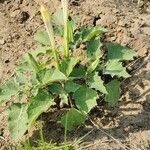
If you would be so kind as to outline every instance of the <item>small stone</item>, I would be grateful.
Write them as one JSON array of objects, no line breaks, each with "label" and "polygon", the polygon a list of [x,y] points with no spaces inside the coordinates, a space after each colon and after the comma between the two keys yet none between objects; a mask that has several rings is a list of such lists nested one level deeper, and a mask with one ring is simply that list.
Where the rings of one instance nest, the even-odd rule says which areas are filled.
[{"label": "small stone", "polygon": [[121,20],[118,22],[118,25],[124,27],[125,26],[125,22]]},{"label": "small stone", "polygon": [[144,32],[143,33],[150,36],[150,28],[148,27],[144,27],[140,29]]},{"label": "small stone", "polygon": [[18,15],[19,15],[20,11],[21,10],[16,10],[12,12],[10,16],[14,18],[15,17]]},{"label": "small stone", "polygon": [[141,27],[150,27],[150,20],[146,20],[141,23]]},{"label": "small stone", "polygon": [[0,39],[0,45],[6,44],[5,43],[4,39]]}]

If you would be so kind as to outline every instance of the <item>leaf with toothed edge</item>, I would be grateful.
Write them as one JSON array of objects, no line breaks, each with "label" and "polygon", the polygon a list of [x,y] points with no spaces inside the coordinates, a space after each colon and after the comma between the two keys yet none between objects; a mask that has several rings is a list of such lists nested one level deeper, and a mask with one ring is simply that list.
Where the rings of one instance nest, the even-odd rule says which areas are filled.
[{"label": "leaf with toothed edge", "polygon": [[93,88],[100,92],[105,93],[103,94],[107,94],[107,91],[105,86],[104,85],[103,81],[99,75],[98,77],[98,72],[94,73],[94,75],[92,76],[93,77],[89,79],[88,84],[90,88]]},{"label": "leaf with toothed edge", "polygon": [[133,57],[136,56],[136,52],[131,49],[120,45],[121,44],[113,43],[109,43],[108,45],[107,43],[108,55],[108,60],[119,60],[117,61],[122,60],[133,60]]},{"label": "leaf with toothed edge", "polygon": [[85,86],[81,86],[78,90],[76,90],[73,96],[73,98],[75,101],[75,103],[79,109],[86,112],[86,113],[90,112],[91,109],[97,105],[96,98],[97,100],[98,96],[97,92],[92,89],[88,88],[90,87]]},{"label": "leaf with toothed edge", "polygon": [[27,110],[27,106],[26,104],[22,104],[16,103],[18,104],[14,104],[9,108],[8,113],[8,124],[9,130],[13,139],[16,141],[19,141],[22,137],[28,128],[28,119]]},{"label": "leaf with toothed edge", "polygon": [[84,123],[87,118],[87,115],[85,113],[74,108],[72,108],[61,118],[61,122],[64,127],[68,126],[67,127],[66,129],[70,131],[71,130],[72,130],[76,127]]},{"label": "leaf with toothed edge", "polygon": [[50,40],[47,32],[45,31],[40,31],[36,33],[34,37],[35,41],[36,41],[44,45],[50,45]]},{"label": "leaf with toothed edge", "polygon": [[130,76],[126,70],[126,68],[122,66],[122,62],[118,62],[117,60],[111,60],[107,62],[106,65],[106,66],[103,71],[105,75],[106,74],[110,74],[112,77],[116,75],[116,76],[121,77],[127,78],[130,77]]},{"label": "leaf with toothed edge", "polygon": [[108,105],[111,106],[115,106],[119,100],[120,96],[120,82],[116,80],[113,80],[107,84],[106,87],[106,88],[108,92],[108,94],[106,94],[105,99],[106,102],[108,102]]},{"label": "leaf with toothed edge", "polygon": [[49,94],[46,92],[42,90],[39,90],[37,95],[36,96],[31,98],[29,104],[29,105],[27,110],[29,123],[28,127],[31,128],[36,119],[40,116],[40,114],[46,111],[47,111],[47,110],[50,106],[54,104],[53,99],[53,97]]}]

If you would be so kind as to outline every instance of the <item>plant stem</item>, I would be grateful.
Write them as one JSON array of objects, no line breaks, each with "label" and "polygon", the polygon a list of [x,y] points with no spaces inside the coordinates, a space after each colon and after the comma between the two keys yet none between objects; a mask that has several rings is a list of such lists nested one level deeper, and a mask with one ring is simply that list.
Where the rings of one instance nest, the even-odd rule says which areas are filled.
[{"label": "plant stem", "polygon": [[67,130],[68,126],[67,128],[68,124],[68,112],[66,115],[65,123],[65,127],[64,140],[65,146],[65,150],[68,150],[67,145]]},{"label": "plant stem", "polygon": [[48,35],[50,39],[52,50],[52,52],[56,66],[57,69],[59,69],[58,57],[56,52],[55,45],[54,34],[52,25],[51,21],[51,17],[48,11],[44,6],[45,5],[41,5],[41,9],[40,9],[43,20],[47,31]]},{"label": "plant stem", "polygon": [[68,0],[61,0],[63,8],[63,12],[64,26],[64,47],[65,57],[69,57],[69,53],[68,40]]}]

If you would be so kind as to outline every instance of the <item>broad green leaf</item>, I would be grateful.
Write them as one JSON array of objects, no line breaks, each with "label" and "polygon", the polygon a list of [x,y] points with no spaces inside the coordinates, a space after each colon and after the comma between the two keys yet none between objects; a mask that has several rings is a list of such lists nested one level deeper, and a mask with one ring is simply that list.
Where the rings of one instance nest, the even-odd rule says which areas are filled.
[{"label": "broad green leaf", "polygon": [[53,71],[52,77],[51,75],[50,80],[51,82],[60,81],[67,80],[67,78],[63,73],[56,69]]},{"label": "broad green leaf", "polygon": [[38,72],[36,72],[36,78],[41,84],[47,70],[45,69],[38,68],[42,70],[38,70]]},{"label": "broad green leaf", "polygon": [[26,83],[26,86],[29,82],[29,81],[25,74],[21,72],[17,71],[16,74],[16,80],[19,84],[21,87],[21,85],[25,85]]},{"label": "broad green leaf", "polygon": [[73,70],[73,69],[75,66],[79,61],[79,59],[77,58],[72,57],[70,58],[63,59],[63,61],[62,61],[60,69],[61,71],[62,72],[68,77]]},{"label": "broad green leaf", "polygon": [[83,78],[87,75],[86,74],[85,68],[81,67],[77,67],[79,68],[74,68],[70,75],[71,78],[77,78],[78,79]]},{"label": "broad green leaf", "polygon": [[[33,93],[31,94],[36,95],[37,92],[39,88],[38,89],[38,85],[41,83],[37,80],[37,76],[35,72],[25,73],[27,72],[20,72],[19,69],[16,73],[16,77],[15,77],[17,82],[19,85],[19,94],[23,95],[21,96],[28,95],[30,92],[30,94]],[[20,96],[20,100],[22,99]]]},{"label": "broad green leaf", "polygon": [[72,81],[68,81],[67,83],[66,81],[65,87],[64,87],[67,93],[73,92],[74,94],[75,91],[81,87],[81,85],[77,84]]},{"label": "broad green leaf", "polygon": [[40,43],[44,45],[50,45],[50,40],[47,32],[45,31],[39,31],[41,32],[37,32],[34,37],[35,40]]},{"label": "broad green leaf", "polygon": [[17,95],[19,90],[19,86],[15,79],[11,79],[7,81],[4,85],[0,86],[0,103],[6,102],[10,100],[12,96],[13,96]]},{"label": "broad green leaf", "polygon": [[[34,60],[30,60],[29,57],[28,53],[25,58],[24,56],[21,62],[17,67],[16,72],[16,80],[19,84],[23,85],[22,84],[26,86],[31,86],[29,87],[37,85],[40,82],[37,79],[37,74],[42,67],[38,65],[35,59],[36,58],[33,58],[34,56],[33,57],[31,56],[32,57]],[[35,66],[35,70],[31,64],[33,63],[34,66],[34,63],[35,61]],[[34,61],[32,62],[30,61],[32,61]]]},{"label": "broad green leaf", "polygon": [[75,103],[79,109],[84,111],[88,113],[88,111],[89,113],[91,109],[96,106],[97,103],[96,100],[98,97],[97,92],[92,89],[89,88],[85,86],[80,87],[78,90],[76,90],[73,96],[73,98],[75,101]]},{"label": "broad green leaf", "polygon": [[108,31],[104,28],[100,27],[90,27],[92,28],[87,28],[83,30],[82,35],[82,40],[85,42],[91,40],[91,39],[96,37],[103,33],[107,32]]},{"label": "broad green leaf", "polygon": [[64,28],[63,27],[64,23],[63,16],[63,10],[60,8],[59,7],[55,13],[54,13],[52,17],[52,21],[54,25],[54,31],[55,35],[62,36],[63,36],[64,32]]},{"label": "broad green leaf", "polygon": [[129,48],[122,46],[119,44],[114,43],[110,43],[107,45],[108,53],[108,59],[119,60],[133,60],[133,57],[136,56],[136,52]]},{"label": "broad green leaf", "polygon": [[59,94],[59,98],[60,98],[62,103],[68,104],[68,95],[64,89],[61,84],[57,83],[54,83],[48,86],[49,91],[53,94],[56,94],[58,96]]},{"label": "broad green leaf", "polygon": [[28,120],[27,109],[27,105],[23,104],[14,104],[9,108],[8,113],[9,113],[8,116],[9,114],[8,119],[8,124],[9,130],[13,139],[16,141],[19,141],[22,137],[28,128]]},{"label": "broad green leaf", "polygon": [[49,49],[50,51],[50,47],[46,46],[40,46],[42,45],[38,46],[36,50],[30,52],[31,55],[32,53],[32,56],[36,59],[37,56],[41,54],[46,54]]},{"label": "broad green leaf", "polygon": [[61,118],[61,122],[64,127],[66,127],[66,129],[70,131],[71,130],[72,130],[76,127],[84,123],[87,118],[86,114],[81,111],[78,110],[74,108],[72,108],[65,114],[67,115],[65,115]]},{"label": "broad green leaf", "polygon": [[53,94],[57,94],[58,95],[62,93],[63,93],[64,90],[61,84],[57,83],[54,83],[48,86],[49,91]]},{"label": "broad green leaf", "polygon": [[67,80],[67,78],[63,73],[56,69],[55,70],[53,69],[49,70],[47,69],[45,74],[42,80],[43,84],[46,84],[54,82],[63,81]]},{"label": "broad green leaf", "polygon": [[74,39],[73,37],[74,41],[72,46],[74,50],[75,48],[76,50],[76,47],[82,43],[82,32],[76,31],[74,34]]},{"label": "broad green leaf", "polygon": [[89,74],[93,72],[97,67],[99,63],[99,58],[98,58],[93,62],[91,64],[87,69],[87,73]]},{"label": "broad green leaf", "polygon": [[99,91],[100,92],[105,93],[103,94],[107,94],[107,92],[106,88],[103,83],[103,81],[99,75],[98,76],[98,72],[97,72],[92,76],[93,77],[89,79],[88,84],[90,88],[93,88]]},{"label": "broad green leaf", "polygon": [[[27,86],[31,86],[30,87],[38,84],[39,82],[37,79],[37,73],[31,64],[30,60],[27,61],[23,59],[23,60],[19,66],[17,66],[16,75],[16,79],[18,83],[22,85],[23,84]],[[41,67],[39,68],[39,67],[38,65],[38,69],[40,69],[41,69]],[[29,59],[29,56],[28,57]]]},{"label": "broad green leaf", "polygon": [[32,66],[30,64],[29,58],[27,54],[26,57],[27,55],[26,59],[24,56],[23,58],[19,65],[17,66],[16,71],[23,73],[27,72],[28,71],[29,72],[33,70]]},{"label": "broad green leaf", "polygon": [[37,95],[40,89],[37,87],[33,87],[31,91],[32,95],[35,96]]},{"label": "broad green leaf", "polygon": [[41,90],[39,90],[37,95],[36,96],[31,98],[29,104],[28,110],[27,110],[29,122],[29,128],[31,128],[31,127],[36,120],[40,115],[41,114],[44,112],[46,112],[49,107],[54,104],[52,96],[46,92]]},{"label": "broad green leaf", "polygon": [[[31,80],[28,82],[31,82],[32,86],[37,86],[35,85],[39,84],[39,79],[38,81],[36,72],[32,72],[31,75]],[[41,82],[41,81],[40,80],[40,82]]]},{"label": "broad green leaf", "polygon": [[115,106],[117,103],[120,97],[120,82],[116,80],[114,80],[110,82],[106,85],[106,87],[108,94],[106,94],[105,99],[106,103],[107,101],[110,106]]},{"label": "broad green leaf", "polygon": [[63,26],[64,25],[63,14],[63,10],[60,8],[59,7],[53,15],[52,18],[53,25],[54,24],[57,26]]},{"label": "broad green leaf", "polygon": [[89,41],[87,45],[87,53],[88,57],[96,56],[94,57],[97,58],[97,57],[100,58],[100,53],[101,53],[100,49],[102,45],[101,41],[100,43],[100,38],[98,37],[99,38],[94,38]]},{"label": "broad green leaf", "polygon": [[121,77],[127,78],[131,76],[127,73],[127,72],[125,67],[123,67],[121,62],[119,62],[116,60],[111,60],[107,62],[106,67],[104,70],[104,74],[110,74],[112,77],[116,75],[116,76]]},{"label": "broad green leaf", "polygon": [[64,29],[63,26],[56,26],[52,27],[54,28],[54,34],[57,36],[63,37],[64,33]]}]

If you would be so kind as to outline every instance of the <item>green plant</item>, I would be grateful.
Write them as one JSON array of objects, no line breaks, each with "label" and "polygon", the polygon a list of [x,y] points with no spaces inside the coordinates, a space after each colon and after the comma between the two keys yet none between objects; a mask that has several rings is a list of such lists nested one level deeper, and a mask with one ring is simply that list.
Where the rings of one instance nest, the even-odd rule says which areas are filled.
[{"label": "green plant", "polygon": [[[11,135],[15,141],[20,140],[27,130],[30,130],[36,120],[42,113],[47,111],[52,105],[62,106],[62,104],[68,105],[70,107],[65,115],[61,119],[61,124],[69,130],[71,130],[77,126],[84,123],[87,118],[90,111],[97,105],[97,101],[103,96],[104,100],[111,106],[115,106],[119,100],[120,94],[120,83],[117,79],[121,77],[125,78],[130,77],[122,63],[125,60],[132,60],[135,55],[136,55],[134,51],[118,44],[108,43],[106,45],[108,52],[106,58],[105,56],[100,39],[103,33],[107,32],[106,29],[99,27],[84,27],[78,28],[73,18],[68,20],[67,5],[68,5],[67,0],[62,0],[63,8],[58,10],[53,16],[51,16],[45,6],[41,5],[41,13],[47,31],[41,31],[35,34],[35,40],[39,42],[40,44],[36,50],[25,55],[20,63],[17,67],[16,72],[13,77],[0,87],[0,103],[4,103],[15,98],[15,102],[9,107],[8,114],[8,125]],[[107,75],[111,77],[109,82],[105,82],[103,78]],[[58,42],[58,38],[62,42]],[[52,26],[53,23],[54,29]]]}]

